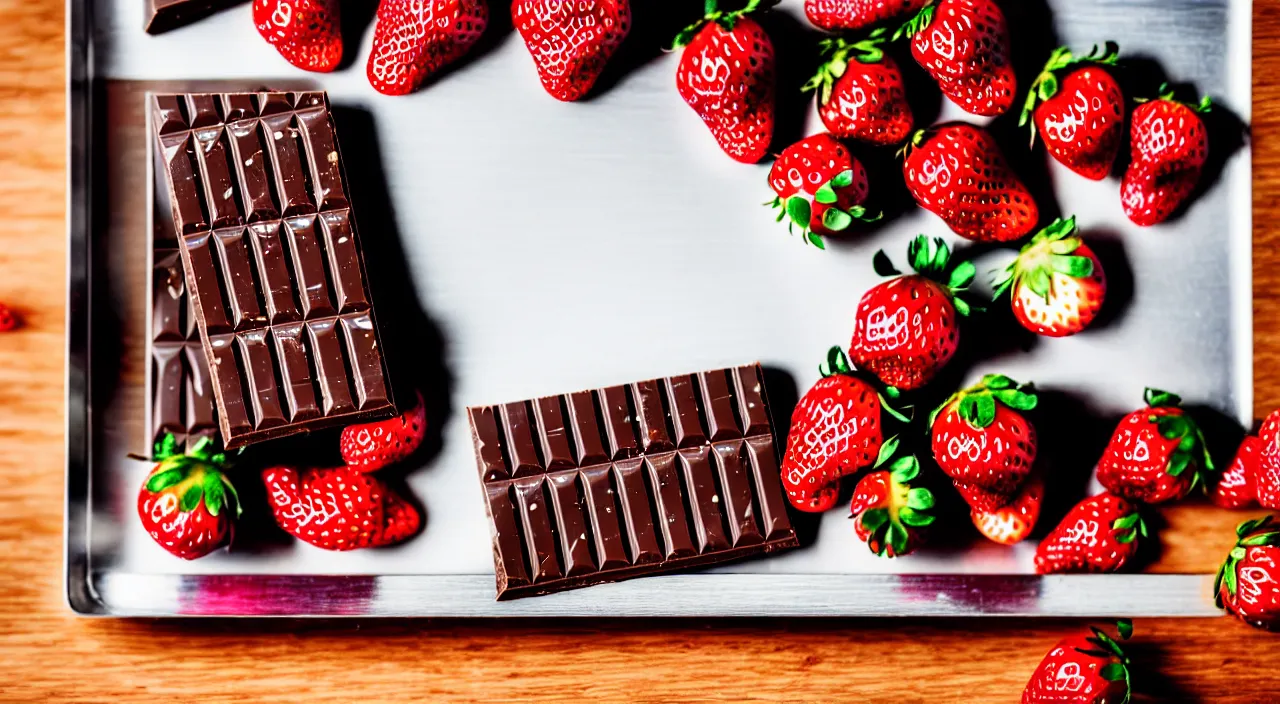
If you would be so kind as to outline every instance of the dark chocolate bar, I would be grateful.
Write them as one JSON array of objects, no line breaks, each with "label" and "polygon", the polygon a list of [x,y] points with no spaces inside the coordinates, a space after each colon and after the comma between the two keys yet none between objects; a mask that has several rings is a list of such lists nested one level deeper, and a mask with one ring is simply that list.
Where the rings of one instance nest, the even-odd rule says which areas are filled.
[{"label": "dark chocolate bar", "polygon": [[469,408],[469,418],[492,531],[498,600],[556,592],[589,585],[715,564],[798,546],[780,481],[773,430],[758,364],[498,405]]},{"label": "dark chocolate bar", "polygon": [[151,95],[152,121],[195,315],[209,368],[219,425],[226,448],[322,428],[390,416],[395,412],[337,142],[326,96],[320,92]]},{"label": "dark chocolate bar", "polygon": [[214,13],[238,4],[245,0],[144,0],[145,8],[145,31],[151,34],[158,34],[196,21]]}]

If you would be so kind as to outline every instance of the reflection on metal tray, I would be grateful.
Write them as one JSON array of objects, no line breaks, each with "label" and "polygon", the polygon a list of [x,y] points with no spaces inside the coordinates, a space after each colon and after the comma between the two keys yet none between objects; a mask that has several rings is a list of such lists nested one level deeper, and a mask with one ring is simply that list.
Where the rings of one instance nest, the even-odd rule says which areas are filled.
[{"label": "reflection on metal tray", "polygon": [[[544,94],[518,36],[509,33],[424,90],[402,99],[376,95],[363,72],[370,32],[349,67],[324,77],[293,71],[254,33],[246,4],[154,38],[142,32],[142,5],[134,0],[70,2],[71,168],[68,421],[67,592],[76,612],[115,615],[219,614],[445,616],[1021,614],[1044,615],[1212,615],[1208,575],[1033,576],[1033,546],[949,545],[893,561],[875,558],[858,542],[841,510],[808,522],[802,549],[701,572],[648,578],[511,602],[495,602],[490,539],[464,408],[760,360],[779,421],[799,392],[817,380],[816,365],[829,345],[848,341],[855,302],[876,279],[869,258],[880,248],[899,261],[910,238],[920,232],[957,239],[931,214],[911,209],[870,233],[831,242],[825,253],[789,238],[765,210],[767,165],[741,166],[724,157],[673,88],[675,56],[633,52],[595,98],[562,105]],[[235,549],[187,564],[154,545],[134,518],[136,493],[149,467],[123,457],[146,449],[148,173],[143,106],[145,91],[208,88],[213,79],[218,89],[304,86],[328,90],[388,349],[414,344],[419,352],[391,374],[424,386],[434,435],[405,485],[426,509],[423,534],[396,548],[334,554],[276,536],[251,472],[236,477],[250,509]],[[1138,403],[1144,385],[1175,389],[1189,400],[1243,421],[1252,416],[1250,161],[1246,147],[1230,154],[1211,188],[1176,222],[1148,231],[1131,226],[1121,212],[1116,179],[1089,183],[1054,163],[1032,188],[1047,194],[1117,261],[1123,307],[1102,327],[1077,337],[1000,350],[953,370],[953,385],[995,370],[1032,382],[1095,431]],[[1249,121],[1251,10],[1248,0],[1038,0],[1008,5],[1017,45],[1029,51],[1115,39],[1126,54],[1213,95],[1221,111]],[[801,0],[784,0],[771,27],[782,55],[805,41]],[[1046,452],[1077,473],[1091,464],[1066,442],[1045,442]],[[1046,172],[1041,153],[1007,148],[1023,175]],[[1004,117],[992,126],[1007,146],[1026,138]],[[272,452],[303,452],[309,443],[285,441]],[[1006,254],[988,252],[978,268],[994,268]],[[870,188],[892,189],[891,179],[879,178]],[[945,106],[940,119],[964,117]]]}]

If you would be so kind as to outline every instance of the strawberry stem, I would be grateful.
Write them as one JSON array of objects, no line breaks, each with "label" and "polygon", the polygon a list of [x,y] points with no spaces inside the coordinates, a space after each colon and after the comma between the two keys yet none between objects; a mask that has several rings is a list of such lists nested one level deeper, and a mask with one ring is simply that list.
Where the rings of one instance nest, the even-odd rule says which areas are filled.
[{"label": "strawberry stem", "polygon": [[1063,46],[1054,50],[1041,72],[1030,85],[1018,123],[1020,127],[1030,125],[1031,138],[1030,146],[1034,146],[1037,132],[1032,116],[1039,102],[1047,101],[1057,94],[1059,87],[1057,72],[1066,68],[1087,63],[1106,65],[1116,65],[1119,54],[1119,45],[1112,41],[1107,41],[1101,48],[1096,44],[1087,56],[1075,57],[1067,46]]}]

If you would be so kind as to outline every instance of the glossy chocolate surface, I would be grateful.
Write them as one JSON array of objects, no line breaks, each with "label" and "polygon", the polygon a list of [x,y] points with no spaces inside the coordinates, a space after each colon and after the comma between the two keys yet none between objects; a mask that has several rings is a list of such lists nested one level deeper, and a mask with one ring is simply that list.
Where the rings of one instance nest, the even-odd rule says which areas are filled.
[{"label": "glossy chocolate surface", "polygon": [[758,364],[492,406],[470,408],[468,412],[492,530],[498,600],[516,598],[720,563],[798,545],[781,488],[771,421]]},{"label": "glossy chocolate surface", "polygon": [[194,22],[214,13],[244,2],[244,0],[143,0],[145,8],[145,31],[152,34],[157,34]]}]

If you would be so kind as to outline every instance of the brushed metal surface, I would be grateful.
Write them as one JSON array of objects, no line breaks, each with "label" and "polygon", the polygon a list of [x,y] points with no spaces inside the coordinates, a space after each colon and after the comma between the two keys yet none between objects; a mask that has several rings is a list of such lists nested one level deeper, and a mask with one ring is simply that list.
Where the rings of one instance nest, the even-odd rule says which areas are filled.
[{"label": "brushed metal surface", "polygon": [[[876,280],[869,257],[881,247],[901,262],[907,241],[919,232],[956,239],[935,216],[915,209],[875,232],[816,250],[790,237],[759,204],[772,196],[764,182],[768,167],[729,162],[674,90],[675,54],[641,62],[593,100],[565,106],[544,95],[517,35],[510,34],[421,92],[401,99],[378,96],[362,71],[372,32],[365,33],[353,66],[326,77],[292,70],[256,35],[246,5],[160,37],[146,36],[135,0],[69,2],[71,237],[69,317],[67,580],[70,605],[83,614],[185,614],[211,608],[196,596],[230,588],[216,614],[567,615],[1024,614],[1212,614],[1202,576],[1030,577],[1033,545],[925,552],[900,560],[878,560],[858,542],[841,510],[823,517],[814,544],[788,554],[691,575],[649,579],[494,605],[489,537],[463,408],[758,359],[801,391],[817,380],[816,363],[828,346],[847,342],[857,300]],[[122,458],[143,449],[147,162],[142,139],[142,93],[157,81],[187,85],[213,79],[253,86],[317,85],[331,93],[350,178],[369,200],[384,198],[394,213],[371,224],[368,207],[356,211],[364,238],[393,253],[425,318],[406,319],[438,330],[445,373],[440,449],[406,481],[427,512],[424,534],[398,548],[336,555],[296,543],[241,549],[186,564],[155,546],[134,519],[133,503],[148,466]],[[1099,415],[1130,411],[1147,385],[1175,388],[1190,400],[1246,421],[1251,414],[1250,167],[1247,147],[1231,156],[1219,182],[1175,223],[1146,231],[1130,225],[1119,207],[1117,180],[1089,183],[1050,163],[1049,180],[1061,212],[1077,215],[1086,236],[1116,242],[1133,274],[1133,292],[1122,314],[1106,328],[987,359],[966,372],[969,379],[994,370],[1081,398]],[[1151,57],[1175,80],[1193,83],[1245,122],[1250,118],[1250,4],[1247,0],[1051,0],[1056,39],[1080,48],[1109,37],[1129,55]],[[784,0],[780,9],[800,24],[802,1]],[[987,253],[978,262],[985,271],[1007,254]],[[810,108],[807,132],[821,129]],[[947,106],[941,119],[964,117]]]}]

